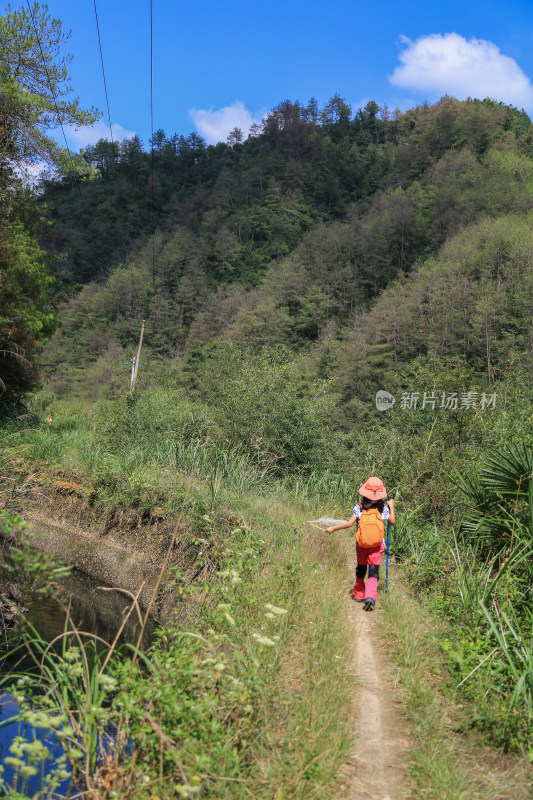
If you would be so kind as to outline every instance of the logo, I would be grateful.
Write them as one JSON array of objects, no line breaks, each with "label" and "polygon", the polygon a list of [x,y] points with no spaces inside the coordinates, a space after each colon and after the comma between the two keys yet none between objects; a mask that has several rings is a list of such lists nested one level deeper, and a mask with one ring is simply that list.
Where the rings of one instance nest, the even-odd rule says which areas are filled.
[{"label": "logo", "polygon": [[383,411],[389,409],[393,407],[395,402],[395,397],[389,393],[383,390],[379,390],[376,394],[375,403],[376,401],[376,407],[379,411]]}]

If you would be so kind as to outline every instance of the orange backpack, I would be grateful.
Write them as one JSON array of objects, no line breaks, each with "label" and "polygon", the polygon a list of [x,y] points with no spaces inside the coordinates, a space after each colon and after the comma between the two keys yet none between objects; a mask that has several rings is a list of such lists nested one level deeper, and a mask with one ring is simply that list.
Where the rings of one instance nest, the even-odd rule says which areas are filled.
[{"label": "orange backpack", "polygon": [[384,525],[381,514],[377,508],[362,510],[361,516],[358,521],[358,525],[356,533],[356,541],[359,546],[363,548],[372,548],[381,544],[384,536]]}]

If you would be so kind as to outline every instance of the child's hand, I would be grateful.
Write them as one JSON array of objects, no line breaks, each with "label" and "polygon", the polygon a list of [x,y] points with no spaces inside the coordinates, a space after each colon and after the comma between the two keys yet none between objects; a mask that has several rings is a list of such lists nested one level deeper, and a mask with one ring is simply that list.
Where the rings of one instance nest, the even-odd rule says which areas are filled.
[{"label": "child's hand", "polygon": [[334,527],[332,526],[325,529],[326,534],[327,533],[332,533],[334,531]]}]

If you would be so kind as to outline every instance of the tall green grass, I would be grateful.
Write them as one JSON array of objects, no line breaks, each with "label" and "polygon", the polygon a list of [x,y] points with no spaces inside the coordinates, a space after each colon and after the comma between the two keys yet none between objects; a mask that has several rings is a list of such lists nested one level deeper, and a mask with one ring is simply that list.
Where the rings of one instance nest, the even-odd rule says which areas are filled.
[{"label": "tall green grass", "polygon": [[[284,498],[338,504],[352,502],[353,490],[346,478],[327,469],[315,470],[308,474],[280,476],[274,460],[251,454],[242,443],[229,441],[204,415],[193,416],[188,405],[178,411],[186,416],[176,419],[176,409],[168,419],[167,409],[156,402],[153,408],[145,399],[141,411],[134,410],[130,419],[127,405],[103,402],[90,413],[57,410],[49,427],[42,418],[41,423],[10,434],[13,448],[24,454],[28,472],[40,469],[47,475],[77,473],[99,499],[105,502],[131,505],[149,511],[154,504],[161,505],[161,495],[167,493],[171,498],[189,476],[207,488],[213,506],[221,491],[274,493]],[[143,425],[143,414],[150,419]]]},{"label": "tall green grass", "polygon": [[464,518],[457,530],[443,531],[409,514],[399,523],[393,542],[406,557],[409,574],[419,595],[428,597],[432,607],[446,617],[449,627],[441,641],[457,685],[468,699],[479,706],[473,722],[503,749],[533,753],[531,742],[533,735],[532,697],[533,623],[531,587],[533,583],[533,531],[531,515],[533,504],[533,484],[531,454],[527,446],[522,444],[503,449],[482,464],[478,475],[474,473],[453,477],[464,499]]}]

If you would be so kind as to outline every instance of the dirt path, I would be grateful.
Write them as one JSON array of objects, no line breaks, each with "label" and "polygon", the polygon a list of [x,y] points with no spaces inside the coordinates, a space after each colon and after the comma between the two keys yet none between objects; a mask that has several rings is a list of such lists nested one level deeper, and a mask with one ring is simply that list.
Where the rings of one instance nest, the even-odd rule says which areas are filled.
[{"label": "dirt path", "polygon": [[[405,774],[410,741],[407,724],[396,709],[394,673],[387,663],[385,646],[380,636],[379,623],[379,596],[375,612],[364,612],[361,604],[354,601],[346,592],[346,611],[352,644],[352,659],[354,678],[354,718],[352,732],[354,739],[352,755],[341,771],[342,779],[342,800],[407,800],[410,796]],[[351,580],[356,566],[350,561],[349,566]],[[380,580],[380,591],[384,592],[384,580]]]}]

